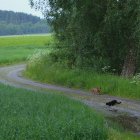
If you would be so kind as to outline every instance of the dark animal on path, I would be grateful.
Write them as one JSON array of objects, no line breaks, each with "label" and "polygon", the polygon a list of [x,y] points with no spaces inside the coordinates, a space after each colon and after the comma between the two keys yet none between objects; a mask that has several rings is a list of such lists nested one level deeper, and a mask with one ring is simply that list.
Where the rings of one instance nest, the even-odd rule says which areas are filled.
[{"label": "dark animal on path", "polygon": [[117,100],[113,100],[111,101],[106,103],[106,105],[111,106],[113,106],[117,104],[118,104],[122,103],[117,101]]},{"label": "dark animal on path", "polygon": [[101,88],[97,87],[98,88],[92,88],[91,91],[93,94],[101,94]]}]

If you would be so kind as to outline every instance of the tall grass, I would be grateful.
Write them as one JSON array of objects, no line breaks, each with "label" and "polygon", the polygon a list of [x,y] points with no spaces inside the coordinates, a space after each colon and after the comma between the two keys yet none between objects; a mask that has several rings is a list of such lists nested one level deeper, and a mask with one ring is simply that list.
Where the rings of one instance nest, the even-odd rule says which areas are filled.
[{"label": "tall grass", "polygon": [[140,138],[140,137],[135,135],[131,133],[122,131],[120,133],[120,130],[118,130],[115,128],[116,129],[109,128],[109,132],[108,136],[109,134],[108,138],[109,136],[108,140],[139,140]]},{"label": "tall grass", "polygon": [[0,37],[0,65],[5,64],[9,64],[19,62],[25,61],[27,59],[28,55],[32,54],[36,49],[44,49],[48,47],[53,41],[53,36],[51,35],[40,35],[32,36],[34,35],[31,35],[27,36],[10,36]]},{"label": "tall grass", "polygon": [[118,96],[130,98],[140,99],[140,85],[138,84],[132,84],[131,81],[133,80],[129,79],[125,79],[121,77],[112,75],[110,74],[101,74],[94,71],[88,70],[72,69],[68,69],[61,65],[62,64],[55,63],[57,64],[52,64],[46,55],[38,55],[38,57],[34,58],[35,57],[30,58],[25,74],[26,75],[31,78],[35,80],[38,80],[47,83],[57,84],[75,88],[79,88],[84,89],[88,91],[92,88],[95,87],[101,87],[102,91],[104,94],[108,94]]},{"label": "tall grass", "polygon": [[79,102],[73,100],[61,95],[51,94],[52,93],[45,94],[34,92],[13,88],[6,86],[0,85],[0,140],[58,140],[107,140],[107,131],[105,126],[103,117],[98,114],[91,109]]}]

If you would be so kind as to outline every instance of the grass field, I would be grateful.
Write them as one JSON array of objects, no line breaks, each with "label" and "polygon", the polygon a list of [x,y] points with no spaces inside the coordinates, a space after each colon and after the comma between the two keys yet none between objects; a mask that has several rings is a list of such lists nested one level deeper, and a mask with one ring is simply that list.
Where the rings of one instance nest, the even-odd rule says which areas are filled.
[{"label": "grass field", "polygon": [[52,35],[24,35],[20,36],[1,36],[0,39],[0,65],[10,64],[13,63],[25,61],[29,55],[33,53],[36,49],[44,49],[48,47],[53,41],[52,42],[53,38]]},{"label": "grass field", "polygon": [[0,140],[39,140],[91,140],[107,140],[107,132],[105,128],[103,117],[99,115],[91,109],[79,102],[73,100],[61,95],[51,94],[46,94],[17,89],[6,86],[0,85],[0,108],[1,106],[0,113]]},{"label": "grass field", "polygon": [[139,137],[133,135],[129,133],[121,132],[118,130],[106,125],[104,118],[98,114],[90,108],[85,105],[81,103],[68,98],[62,95],[58,95],[54,93],[50,93],[46,94],[42,93],[29,91],[21,89],[11,88],[13,87],[5,86],[0,84],[0,108],[1,106],[0,113],[0,140],[47,140],[105,140],[138,140]]}]

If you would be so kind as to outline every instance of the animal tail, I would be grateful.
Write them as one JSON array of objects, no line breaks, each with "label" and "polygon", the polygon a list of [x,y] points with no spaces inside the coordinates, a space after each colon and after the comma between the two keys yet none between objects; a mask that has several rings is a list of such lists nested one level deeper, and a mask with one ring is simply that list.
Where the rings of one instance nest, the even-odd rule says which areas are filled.
[{"label": "animal tail", "polygon": [[121,102],[117,102],[117,104],[121,104]]}]

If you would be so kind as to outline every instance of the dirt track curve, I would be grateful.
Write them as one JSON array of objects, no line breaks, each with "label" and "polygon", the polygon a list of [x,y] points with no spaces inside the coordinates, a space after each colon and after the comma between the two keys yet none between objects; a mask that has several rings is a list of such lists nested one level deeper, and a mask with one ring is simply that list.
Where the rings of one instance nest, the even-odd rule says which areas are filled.
[{"label": "dirt track curve", "polygon": [[[92,107],[98,111],[102,112],[104,114],[108,117],[114,120],[114,121],[118,121],[120,123],[125,127],[130,130],[131,130],[136,133],[140,134],[140,100],[132,100],[116,97],[111,96],[107,95],[93,95],[90,93],[86,91],[79,90],[67,88],[65,87],[47,84],[44,84],[30,80],[27,79],[22,76],[22,71],[25,70],[26,66],[25,64],[20,64],[18,65],[14,65],[10,66],[0,67],[0,82],[4,84],[10,85],[16,87],[34,90],[42,90],[47,92],[49,90],[59,91],[64,93],[65,94],[80,100],[89,106]],[[115,99],[116,99],[122,102],[121,104],[111,107],[106,106],[105,103],[114,99]]]}]

